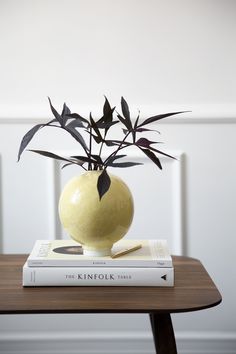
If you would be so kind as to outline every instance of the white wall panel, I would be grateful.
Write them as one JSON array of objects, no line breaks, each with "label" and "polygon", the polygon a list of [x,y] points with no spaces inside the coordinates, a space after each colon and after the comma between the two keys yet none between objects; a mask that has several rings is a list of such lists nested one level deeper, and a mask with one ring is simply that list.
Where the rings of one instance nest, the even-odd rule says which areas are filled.
[{"label": "white wall panel", "polygon": [[[166,148],[178,157],[178,161],[163,159],[163,171],[159,170],[149,162],[143,166],[117,171],[129,184],[140,205],[138,217],[134,222],[134,227],[148,229],[152,237],[156,231],[156,227],[157,214],[162,214],[160,232],[170,236],[170,244],[181,234],[174,228],[184,229],[182,235],[184,250],[188,255],[201,259],[223,294],[224,302],[218,307],[210,310],[172,316],[175,328],[180,332],[190,330],[195,333],[199,331],[220,331],[233,334],[235,328],[234,317],[235,289],[231,286],[235,276],[234,271],[228,276],[229,269],[234,269],[235,229],[234,212],[235,208],[236,192],[234,181],[236,177],[236,166],[231,154],[235,149],[235,137],[236,125],[222,122],[202,124],[200,119],[194,123],[160,124],[159,129]],[[64,184],[78,169],[68,168],[61,171],[59,165],[52,160],[27,152],[23,155],[20,163],[16,164],[16,154],[19,142],[24,132],[33,125],[23,123],[13,124],[0,124],[3,143],[1,147],[2,164],[3,208],[3,243],[5,252],[26,252],[31,249],[34,240],[45,236],[58,237],[59,230],[56,207],[60,191]],[[53,325],[48,327],[48,331],[65,331],[64,325],[68,320],[67,329],[75,327],[82,332],[86,321],[79,316],[68,316],[58,315],[57,321],[49,316],[30,316],[29,322],[26,315],[23,327],[21,317],[7,316],[0,318],[0,328],[7,333],[13,331],[40,331],[51,321]],[[148,331],[149,327],[148,317],[141,315],[138,321],[129,316],[112,317],[112,316],[99,317],[105,328],[119,331],[125,327],[127,331],[137,327],[139,321],[139,329]],[[36,148],[50,145],[50,131],[32,141],[29,147]],[[7,141],[4,137],[11,135],[13,126],[14,137],[13,150],[9,149]],[[90,316],[87,320],[88,327],[94,324],[96,329],[97,317]],[[66,140],[64,152],[74,151],[74,146]],[[11,205],[8,195],[13,182],[14,201]],[[149,217],[143,210],[150,204],[154,210]],[[150,196],[142,206],[143,192]],[[136,237],[136,232],[131,229],[128,237]],[[55,141],[56,152],[62,137]],[[134,152],[133,159],[143,159]],[[30,196],[29,204],[25,203],[25,198]],[[197,348],[199,342],[192,341]],[[183,155],[177,151],[181,148]],[[14,215],[13,223],[10,216]],[[145,187],[139,187],[143,182]],[[19,229],[22,235],[19,239]],[[35,224],[38,228],[35,233]]]},{"label": "white wall panel", "polygon": [[0,133],[1,137],[2,173],[1,172],[2,198],[1,200],[2,204],[2,235],[3,251],[6,253],[29,252],[35,240],[39,238],[55,238],[55,203],[53,202],[54,182],[54,176],[51,161],[44,159],[37,159],[35,155],[26,151],[19,163],[17,163],[17,154],[21,138],[32,126],[18,120],[18,124],[0,124],[1,129]]},{"label": "white wall panel", "polygon": [[3,207],[2,203],[3,199],[2,184],[2,159],[0,154],[0,251],[2,254],[3,248]]}]

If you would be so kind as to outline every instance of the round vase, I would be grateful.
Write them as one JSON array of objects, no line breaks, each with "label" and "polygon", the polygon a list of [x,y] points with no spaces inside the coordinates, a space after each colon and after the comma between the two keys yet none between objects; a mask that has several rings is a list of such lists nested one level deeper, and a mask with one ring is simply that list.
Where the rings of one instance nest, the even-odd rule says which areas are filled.
[{"label": "round vase", "polygon": [[64,228],[74,240],[82,244],[84,254],[88,256],[103,256],[111,254],[112,245],[126,234],[132,222],[134,210],[132,194],[126,184],[119,177],[109,174],[111,181],[110,187],[100,200],[97,188],[97,180],[102,171],[89,171],[70,180],[65,186],[61,194],[59,202],[59,217]]}]

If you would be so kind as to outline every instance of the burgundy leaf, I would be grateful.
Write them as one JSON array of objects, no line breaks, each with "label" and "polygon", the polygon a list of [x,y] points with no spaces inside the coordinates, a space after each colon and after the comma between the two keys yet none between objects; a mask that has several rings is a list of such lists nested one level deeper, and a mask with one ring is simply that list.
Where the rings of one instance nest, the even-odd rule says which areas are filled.
[{"label": "burgundy leaf", "polygon": [[141,138],[137,140],[136,145],[147,148],[149,148],[151,144],[157,143],[156,142],[148,140],[147,138]]},{"label": "burgundy leaf", "polygon": [[58,160],[65,161],[67,162],[76,164],[81,165],[84,163],[83,161],[75,160],[67,158],[62,157],[58,155],[47,151],[41,150],[27,150],[41,155],[42,155],[46,157],[52,158]]},{"label": "burgundy leaf", "polygon": [[109,156],[108,162],[111,163],[116,160],[127,156],[128,155],[123,154],[125,155],[114,155],[110,157]]},{"label": "burgundy leaf", "polygon": [[141,123],[138,127],[140,127],[154,122],[170,116],[179,114],[184,113],[189,111],[180,111],[178,112],[174,112],[162,114],[156,115],[149,118],[148,118]]},{"label": "burgundy leaf", "polygon": [[73,165],[75,163],[70,162],[72,163],[67,163],[62,166],[61,169],[65,169],[63,168]]},{"label": "burgundy leaf", "polygon": [[84,162],[93,163],[97,163],[97,162],[96,160],[91,158],[92,157],[80,156],[70,156],[70,159],[75,159],[84,163]]},{"label": "burgundy leaf", "polygon": [[129,107],[126,101],[122,96],[121,98],[121,105],[122,111],[124,118],[120,116],[118,117],[123,124],[127,127],[127,129],[131,131],[132,129],[132,125],[130,115]]},{"label": "burgundy leaf", "polygon": [[152,147],[149,147],[149,149],[158,153],[165,156],[176,160],[176,158],[170,155],[159,150]]},{"label": "burgundy leaf", "polygon": [[96,163],[98,163],[99,165],[103,165],[103,162],[100,156],[95,154],[93,154],[92,153],[91,158],[92,156]]},{"label": "burgundy leaf", "polygon": [[139,115],[138,115],[134,124],[134,128],[136,131],[137,125],[138,127],[138,122],[140,117],[140,113],[139,111]]},{"label": "burgundy leaf", "polygon": [[67,127],[71,128],[69,127],[77,128],[75,127],[81,128],[79,127],[84,128],[83,122],[81,120],[77,119],[74,119],[76,120],[72,120],[69,124],[68,122]]},{"label": "burgundy leaf", "polygon": [[135,145],[132,143],[127,141],[121,140],[123,141],[119,140],[107,140],[105,141],[104,139],[104,143],[108,142],[108,143],[112,142],[110,143],[114,143],[114,145],[129,146]]},{"label": "burgundy leaf", "polygon": [[136,119],[134,124],[134,128],[132,132],[133,139],[133,143],[135,143],[136,139],[136,135],[138,123],[140,115],[140,111]]},{"label": "burgundy leaf", "polygon": [[93,134],[88,131],[86,132],[92,137],[93,137],[97,144],[100,144],[103,140],[105,142],[101,136],[99,136],[99,137],[94,134]]},{"label": "burgundy leaf", "polygon": [[122,141],[112,140],[104,140],[104,142],[106,145],[110,147],[111,146],[116,146],[120,144],[121,142]]},{"label": "burgundy leaf", "polygon": [[103,108],[103,121],[106,122],[111,122],[113,117],[114,116],[112,116],[115,109],[115,107],[111,108],[111,106],[108,100],[105,95],[105,100]]},{"label": "burgundy leaf", "polygon": [[91,126],[96,133],[98,138],[100,141],[100,143],[103,139],[100,132],[98,127],[96,123],[93,119],[91,113],[90,114],[90,118]]},{"label": "burgundy leaf", "polygon": [[97,183],[97,188],[99,195],[99,199],[101,200],[103,196],[109,189],[111,182],[110,178],[106,171],[106,169],[104,169],[100,175],[99,175]]},{"label": "burgundy leaf", "polygon": [[67,105],[65,104],[67,103],[64,103],[62,112],[61,114],[63,126],[64,126],[69,118],[68,116],[71,112]]},{"label": "burgundy leaf", "polygon": [[18,160],[19,162],[22,153],[25,149],[29,143],[32,139],[35,134],[40,128],[44,126],[44,124],[37,124],[37,125],[30,129],[24,136],[21,142],[18,154]]},{"label": "burgundy leaf", "polygon": [[51,110],[53,114],[56,119],[60,124],[61,125],[63,125],[63,122],[62,117],[56,110],[53,106],[51,102],[51,99],[48,97],[49,102]]},{"label": "burgundy leaf", "polygon": [[114,108],[112,109],[110,104],[106,96],[105,95],[105,100],[103,108],[103,117],[111,118],[113,117],[109,115],[112,113],[113,113],[114,109]]},{"label": "burgundy leaf", "polygon": [[85,141],[84,142],[84,138],[82,136],[73,126],[67,125],[66,127],[65,125],[65,130],[69,132],[74,139],[80,143],[80,144],[84,149],[84,150],[88,151],[88,148]]},{"label": "burgundy leaf", "polygon": [[128,104],[124,98],[122,96],[121,99],[121,104],[122,112],[125,118],[130,121],[130,113]]},{"label": "burgundy leaf", "polygon": [[89,126],[90,124],[88,120],[84,118],[80,115],[76,113],[70,113],[72,114],[68,114],[68,117],[72,118],[76,118],[75,119],[88,124]]},{"label": "burgundy leaf", "polygon": [[116,107],[111,108],[110,104],[105,95],[105,102],[103,108],[103,115],[96,123],[99,129],[100,128],[105,129],[105,133],[107,133],[107,132],[112,125],[117,123],[113,123],[113,115],[115,108]]},{"label": "burgundy leaf", "polygon": [[161,169],[162,169],[162,166],[160,161],[158,157],[151,151],[147,149],[141,149],[144,153],[145,154]]},{"label": "burgundy leaf", "polygon": [[126,119],[125,119],[119,114],[117,114],[117,116],[119,119],[121,123],[123,123],[128,130],[130,129],[130,127],[127,123]]},{"label": "burgundy leaf", "polygon": [[96,122],[98,128],[107,130],[112,126],[120,122],[118,121],[104,122],[99,120],[99,121]]},{"label": "burgundy leaf", "polygon": [[132,167],[137,165],[141,165],[144,163],[128,162],[124,162],[120,163],[110,163],[106,164],[109,165],[111,167],[116,167],[121,168]]},{"label": "burgundy leaf", "polygon": [[160,132],[154,129],[142,128],[138,128],[134,131],[139,132],[154,131],[159,133],[160,135]]},{"label": "burgundy leaf", "polygon": [[67,115],[67,117],[70,113],[71,115],[71,112],[67,105],[65,104],[67,103],[64,103],[62,112],[61,116],[63,117]]}]

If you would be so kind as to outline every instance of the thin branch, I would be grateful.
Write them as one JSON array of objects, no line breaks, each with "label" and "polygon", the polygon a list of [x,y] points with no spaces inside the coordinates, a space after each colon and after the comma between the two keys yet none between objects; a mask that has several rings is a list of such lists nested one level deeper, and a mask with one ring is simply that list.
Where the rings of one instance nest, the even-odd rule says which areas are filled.
[{"label": "thin branch", "polygon": [[[107,157],[104,162],[104,166],[106,166],[106,164],[109,160],[111,157],[116,156],[117,153],[124,148],[128,147],[126,146],[128,145],[123,146],[124,143],[125,145],[125,141],[128,137],[131,132],[132,131],[128,131],[128,132],[123,139],[116,150]],[[134,145],[132,142],[131,145]]]}]

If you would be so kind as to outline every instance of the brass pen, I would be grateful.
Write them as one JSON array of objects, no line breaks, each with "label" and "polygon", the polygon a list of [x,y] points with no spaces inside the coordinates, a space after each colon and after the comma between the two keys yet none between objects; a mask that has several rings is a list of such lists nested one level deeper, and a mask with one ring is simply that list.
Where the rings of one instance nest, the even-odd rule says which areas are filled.
[{"label": "brass pen", "polygon": [[139,249],[143,246],[140,244],[139,244],[135,246],[127,249],[124,249],[112,255],[111,254],[111,258],[117,258],[124,255]]}]

